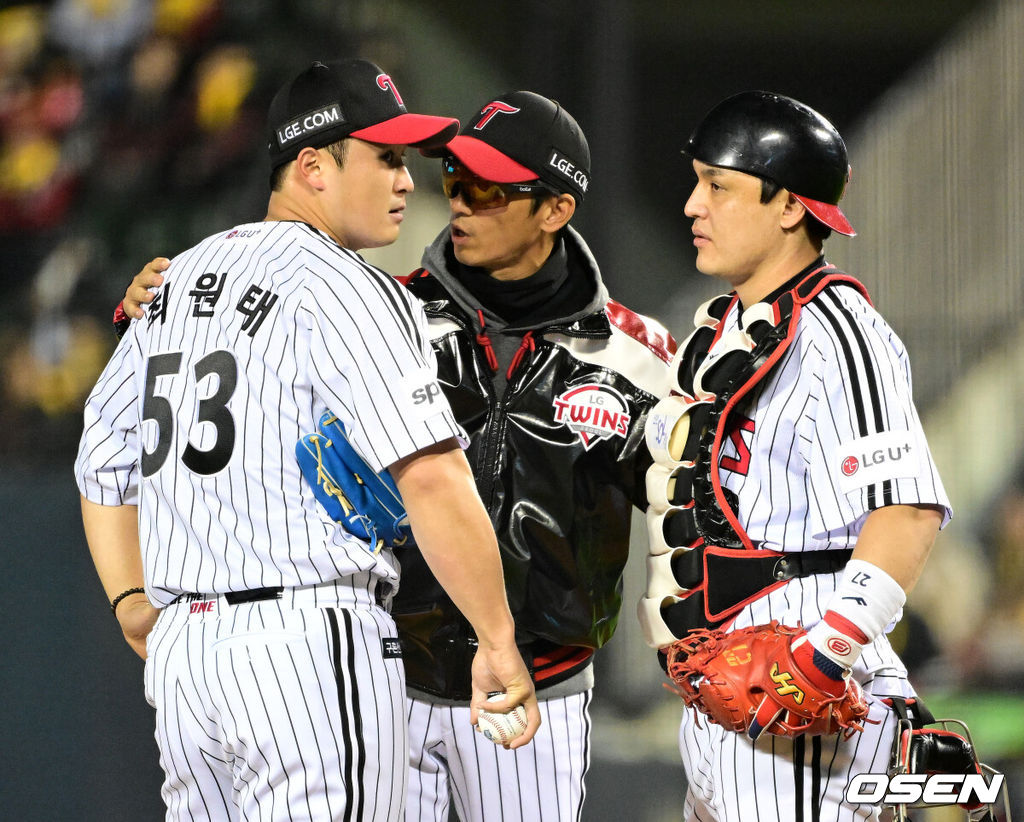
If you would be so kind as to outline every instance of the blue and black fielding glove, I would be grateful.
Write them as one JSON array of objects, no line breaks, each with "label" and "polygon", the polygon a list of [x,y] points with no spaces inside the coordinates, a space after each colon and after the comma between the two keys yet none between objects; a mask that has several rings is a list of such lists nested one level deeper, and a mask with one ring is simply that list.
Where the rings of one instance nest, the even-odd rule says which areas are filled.
[{"label": "blue and black fielding glove", "polygon": [[374,553],[384,546],[397,547],[414,544],[406,510],[394,481],[387,470],[376,474],[348,441],[344,425],[329,411],[319,419],[317,431],[302,437],[296,444],[296,456],[303,475],[311,485],[318,500],[333,520],[340,522],[347,531],[367,541]]}]

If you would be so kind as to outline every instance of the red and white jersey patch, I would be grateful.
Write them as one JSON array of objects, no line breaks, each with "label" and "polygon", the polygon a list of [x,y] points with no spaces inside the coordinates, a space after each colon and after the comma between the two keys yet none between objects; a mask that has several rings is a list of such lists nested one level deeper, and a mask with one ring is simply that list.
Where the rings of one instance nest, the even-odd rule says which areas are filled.
[{"label": "red and white jersey patch", "polygon": [[748,476],[751,459],[751,441],[756,428],[755,421],[746,417],[739,417],[729,432],[727,440],[723,445],[723,455],[718,462],[721,468],[744,476]]},{"label": "red and white jersey patch", "polygon": [[631,418],[625,398],[617,391],[609,386],[595,383],[588,383],[570,389],[554,399],[554,419],[579,435],[580,439],[588,450],[599,441],[609,439],[614,436],[626,437]]}]

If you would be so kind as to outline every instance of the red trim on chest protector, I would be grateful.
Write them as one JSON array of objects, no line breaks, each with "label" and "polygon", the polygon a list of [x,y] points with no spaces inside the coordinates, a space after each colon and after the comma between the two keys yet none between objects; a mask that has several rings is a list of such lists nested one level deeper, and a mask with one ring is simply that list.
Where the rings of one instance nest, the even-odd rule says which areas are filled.
[{"label": "red trim on chest protector", "polygon": [[[747,550],[758,550],[725,499],[719,474],[719,457],[727,420],[730,413],[741,399],[770,372],[788,349],[795,336],[802,307],[814,299],[826,286],[838,283],[848,284],[856,288],[870,304],[870,298],[864,286],[854,278],[844,274],[825,275],[808,294],[801,294],[800,290],[806,280],[833,266],[824,266],[809,273],[797,286],[785,293],[792,295],[793,306],[786,337],[782,340],[762,366],[730,397],[720,415],[711,452],[709,471],[713,490],[720,509]],[[720,338],[724,324],[724,319],[735,304],[734,299],[716,330],[715,342]]]}]

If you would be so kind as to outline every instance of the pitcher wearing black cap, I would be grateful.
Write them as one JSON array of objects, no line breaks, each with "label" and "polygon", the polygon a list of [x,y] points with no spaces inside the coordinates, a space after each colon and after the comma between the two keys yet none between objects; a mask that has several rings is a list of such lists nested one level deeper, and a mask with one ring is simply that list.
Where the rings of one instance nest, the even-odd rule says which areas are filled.
[{"label": "pitcher wearing black cap", "polygon": [[887,639],[951,509],[914,408],[907,351],[871,303],[863,285],[826,262],[822,245],[832,232],[853,236],[854,229],[838,205],[850,175],[846,146],[832,123],[808,106],[782,94],[750,90],[723,100],[697,125],[684,148],[697,178],[686,204],[700,271],[723,280],[730,291],[697,309],[697,328],[682,346],[673,375],[675,394],[660,409],[677,408],[658,420],[669,431],[685,415],[695,436],[659,450],[655,473],[685,464],[685,475],[651,509],[649,584],[639,611],[648,644],[662,650],[694,629],[733,630],[777,621],[794,631],[787,649],[762,660],[757,649],[734,655],[734,666],[758,664],[749,681],[772,678],[779,696],[802,701],[801,681],[838,699],[853,676],[867,698],[869,713],[860,732],[788,733],[783,724],[805,728],[764,688],[741,733],[684,709],[679,741],[689,785],[682,819],[740,822],[756,819],[875,819],[885,812],[851,788],[854,774],[886,774],[898,722],[894,705],[915,705],[906,669]]},{"label": "pitcher wearing black cap", "polygon": [[[447,146],[421,149],[440,158],[440,182],[450,204],[449,222],[423,254],[422,267],[402,280],[424,304],[441,387],[471,442],[467,452],[474,478],[497,534],[519,646],[533,674],[544,719],[535,744],[509,751],[493,745],[470,726],[470,681],[466,671],[480,640],[438,583],[419,551],[402,549],[402,584],[393,606],[407,672],[411,752],[407,820],[447,822],[451,802],[461,820],[579,820],[588,765],[593,653],[611,638],[619,616],[632,508],[645,506],[645,471],[651,460],[642,442],[647,411],[668,389],[668,362],[675,344],[662,326],[610,299],[587,243],[568,223],[591,191],[591,156],[585,135],[576,120],[557,102],[530,91],[512,91],[487,100]],[[126,293],[126,310],[136,311],[155,272],[147,268]]]},{"label": "pitcher wearing black cap", "polygon": [[456,133],[458,120],[408,113],[391,77],[371,62],[353,60],[313,64],[282,87],[269,107],[268,134],[272,187],[265,219],[214,234],[171,260],[142,320],[131,323],[89,398],[76,470],[89,546],[113,612],[131,646],[146,659],[146,696],[154,707],[168,819],[276,819],[398,821],[403,815],[408,756],[404,675],[396,627],[388,611],[400,570],[393,552],[353,535],[328,517],[299,471],[293,445],[330,408],[375,472],[389,468],[405,502],[420,552],[481,638],[477,654],[463,659],[475,707],[496,690],[506,694],[494,710],[525,705],[528,725],[512,747],[529,743],[540,721],[532,682],[516,645],[495,536],[463,451],[468,439],[440,391],[425,316],[417,299],[355,252],[395,241],[413,184],[403,160],[407,145],[442,145]]}]

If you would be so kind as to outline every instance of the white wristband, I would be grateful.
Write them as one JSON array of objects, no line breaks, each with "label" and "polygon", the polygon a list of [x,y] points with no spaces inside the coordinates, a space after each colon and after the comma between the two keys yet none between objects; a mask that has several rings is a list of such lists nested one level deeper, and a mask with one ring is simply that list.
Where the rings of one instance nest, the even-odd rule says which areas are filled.
[{"label": "white wristband", "polygon": [[874,564],[861,560],[854,559],[847,563],[842,580],[829,602],[827,610],[833,611],[853,624],[865,635],[869,643],[882,634],[885,629],[899,614],[906,601],[906,595],[902,587],[886,572]]},{"label": "white wristband", "polygon": [[[812,627],[804,639],[828,658],[846,670],[850,670],[859,658],[864,646],[845,633],[830,626],[824,618]],[[795,649],[800,639],[793,643]]]}]

